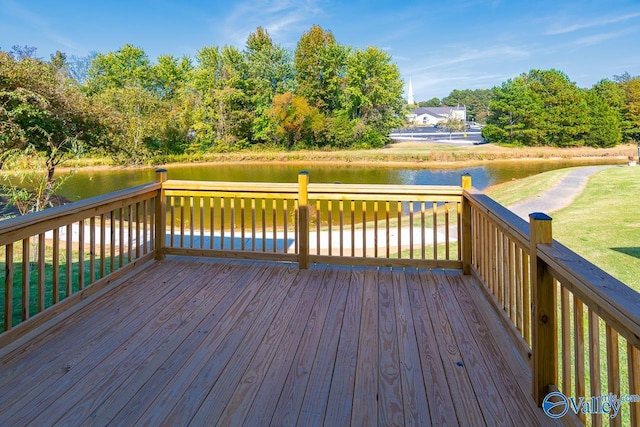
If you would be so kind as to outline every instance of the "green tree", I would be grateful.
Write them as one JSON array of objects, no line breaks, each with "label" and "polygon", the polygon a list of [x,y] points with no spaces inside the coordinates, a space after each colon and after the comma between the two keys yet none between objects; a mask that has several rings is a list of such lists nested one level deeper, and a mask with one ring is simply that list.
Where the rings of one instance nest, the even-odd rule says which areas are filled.
[{"label": "green tree", "polygon": [[311,105],[315,106],[326,115],[343,108],[346,70],[349,49],[336,43],[334,36],[330,31],[325,31],[319,25],[314,25],[309,31],[301,36],[295,51],[295,79],[298,87],[297,93],[307,99]]},{"label": "green tree", "polygon": [[529,145],[549,145],[561,147],[584,144],[584,138],[589,130],[589,110],[583,94],[574,83],[570,82],[566,75],[556,70],[532,70],[506,82],[499,88],[494,88],[487,125],[483,130],[483,136],[491,141]]},{"label": "green tree", "polygon": [[274,130],[271,126],[271,122],[265,113],[270,108],[275,95],[294,90],[295,85],[293,60],[289,51],[273,43],[272,39],[265,29],[258,27],[254,33],[250,34],[247,40],[245,54],[248,74],[247,91],[250,105],[247,106],[253,115],[252,132],[251,139],[259,141],[269,141]]},{"label": "green tree", "polygon": [[589,130],[585,137],[585,144],[589,146],[600,147],[611,147],[619,144],[622,140],[622,133],[620,121],[620,114],[609,104],[607,100],[600,95],[596,89],[586,90],[584,95],[589,109]]},{"label": "green tree", "polygon": [[108,137],[110,129],[101,111],[84,96],[76,82],[65,74],[60,72],[59,63],[50,64],[37,59],[28,57],[18,60],[9,55],[0,51],[0,117],[3,123],[0,127],[0,142],[3,153],[16,153],[26,149],[39,153],[44,157],[46,182],[44,195],[46,199],[51,195],[55,181],[54,176],[56,167],[69,157],[78,153],[87,147],[109,147]]},{"label": "green tree", "polygon": [[539,145],[541,141],[540,121],[542,114],[542,106],[538,103],[534,94],[528,86],[524,78],[521,76],[504,82],[500,87],[493,88],[492,100],[489,105],[490,113],[487,118],[487,124],[482,131],[483,137],[491,142],[521,145]]},{"label": "green tree", "polygon": [[404,103],[402,98],[403,86],[398,67],[392,63],[389,55],[373,46],[363,50],[355,50],[349,55],[347,63],[347,74],[345,111],[351,119],[360,120],[367,131],[362,133],[363,141],[368,144],[378,146],[384,143],[392,129],[402,125],[404,121],[403,109]]},{"label": "green tree", "polygon": [[623,116],[625,124],[624,129],[624,137],[625,141],[640,141],[640,77],[636,77],[632,78],[629,78],[621,84],[623,89],[624,89],[626,101],[623,110]]},{"label": "green tree", "polygon": [[439,107],[443,105],[442,101],[438,98],[434,97],[427,101],[420,101],[418,104],[419,107]]},{"label": "green tree", "polygon": [[467,113],[467,120],[484,123],[488,114],[490,101],[492,92],[487,89],[480,89],[472,90],[468,89],[462,90],[455,89],[446,97],[441,100],[444,105],[455,106],[465,106]]},{"label": "green tree", "polygon": [[113,88],[123,88],[126,86],[136,86],[145,89],[154,90],[154,82],[151,63],[144,50],[129,44],[127,44],[115,52],[105,54],[98,54],[92,61],[88,71],[85,86],[90,94],[98,93]]},{"label": "green tree", "polygon": [[588,108],[582,92],[564,73],[556,70],[532,70],[525,77],[542,108],[541,129],[543,133],[543,144],[561,147],[581,145],[583,136],[587,133],[589,126]]}]

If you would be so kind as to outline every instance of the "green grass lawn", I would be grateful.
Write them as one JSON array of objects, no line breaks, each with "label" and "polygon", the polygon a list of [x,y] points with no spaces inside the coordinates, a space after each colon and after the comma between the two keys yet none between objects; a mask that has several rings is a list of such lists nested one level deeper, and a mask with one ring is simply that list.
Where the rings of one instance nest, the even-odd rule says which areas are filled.
[{"label": "green grass lawn", "polygon": [[[585,189],[570,206],[552,214],[554,238],[631,287],[640,292],[640,202],[640,167],[621,166],[616,168],[602,170],[591,177]],[[504,205],[514,204],[527,198],[525,194],[536,196],[549,188],[563,176],[569,169],[548,172],[502,185],[488,190],[487,194]]]}]

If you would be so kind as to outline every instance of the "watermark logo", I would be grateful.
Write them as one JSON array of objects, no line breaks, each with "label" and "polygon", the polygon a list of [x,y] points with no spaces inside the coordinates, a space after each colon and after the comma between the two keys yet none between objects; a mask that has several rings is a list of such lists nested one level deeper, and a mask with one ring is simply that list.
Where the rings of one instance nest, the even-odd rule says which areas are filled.
[{"label": "watermark logo", "polygon": [[612,394],[587,398],[585,397],[568,397],[560,392],[551,392],[545,396],[542,403],[542,407],[547,416],[556,419],[563,417],[570,410],[576,414],[598,414],[607,416],[613,420],[619,413],[622,403],[629,403],[640,402],[640,395],[623,395],[619,396]]},{"label": "watermark logo", "polygon": [[563,416],[568,412],[569,408],[569,402],[566,396],[559,392],[553,392],[546,395],[542,403],[542,407],[545,413],[550,417],[555,419],[559,418]]}]

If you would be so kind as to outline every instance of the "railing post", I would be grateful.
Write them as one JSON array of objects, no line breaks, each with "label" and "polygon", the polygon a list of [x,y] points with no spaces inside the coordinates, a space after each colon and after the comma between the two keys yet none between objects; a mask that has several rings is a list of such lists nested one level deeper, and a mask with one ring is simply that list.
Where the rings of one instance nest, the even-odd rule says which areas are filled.
[{"label": "railing post", "polygon": [[462,258],[463,274],[468,275],[471,273],[472,248],[472,241],[473,237],[471,234],[471,206],[465,194],[465,190],[470,190],[472,186],[472,180],[470,174],[467,173],[462,175],[461,184],[463,191],[462,195],[461,218],[461,234],[458,238],[462,247],[461,254]]},{"label": "railing post", "polygon": [[298,204],[299,226],[299,235],[297,236],[299,249],[299,269],[308,269],[309,253],[309,222],[308,199],[308,189],[309,175],[307,171],[301,171],[298,176]]},{"label": "railing post", "polygon": [[[164,186],[161,186],[155,201],[155,260],[161,260],[165,258],[164,249],[166,237],[166,200]],[[156,172],[156,182],[163,184],[167,179],[167,169],[158,169]]]},{"label": "railing post", "polygon": [[530,269],[532,293],[532,388],[533,396],[538,405],[541,406],[544,398],[550,390],[548,386],[557,385],[558,362],[556,307],[556,295],[553,277],[544,262],[538,258],[537,245],[542,244],[551,244],[553,239],[552,234],[552,218],[543,213],[533,213],[529,215],[530,221]]}]

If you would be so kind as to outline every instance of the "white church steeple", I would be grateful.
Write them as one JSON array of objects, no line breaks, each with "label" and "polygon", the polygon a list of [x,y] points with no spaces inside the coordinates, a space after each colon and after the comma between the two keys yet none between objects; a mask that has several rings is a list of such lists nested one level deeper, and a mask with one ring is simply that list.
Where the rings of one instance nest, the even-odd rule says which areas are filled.
[{"label": "white church steeple", "polygon": [[407,103],[410,105],[413,105],[414,103],[414,97],[413,93],[411,77],[410,79],[408,89],[407,99]]}]

